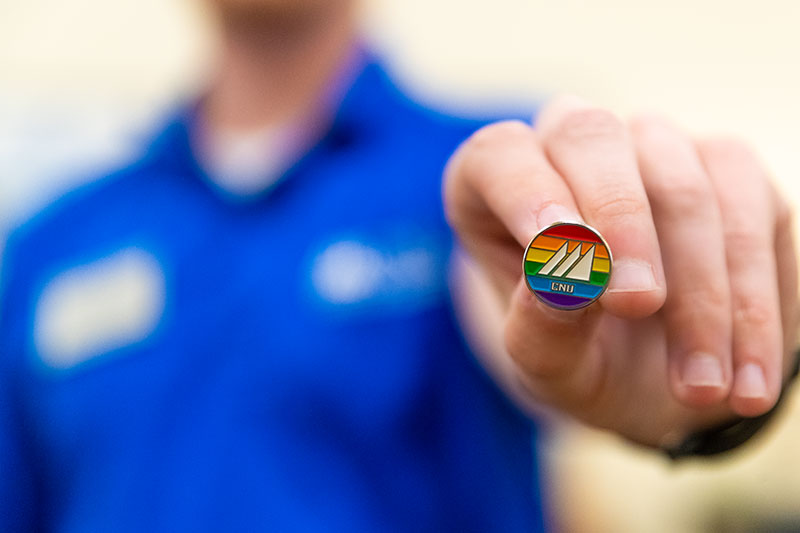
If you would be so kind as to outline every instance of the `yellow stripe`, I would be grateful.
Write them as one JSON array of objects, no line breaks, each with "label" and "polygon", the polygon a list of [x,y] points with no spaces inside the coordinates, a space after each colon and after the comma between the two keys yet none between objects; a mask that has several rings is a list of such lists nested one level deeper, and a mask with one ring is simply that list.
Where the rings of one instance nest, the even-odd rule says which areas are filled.
[{"label": "yellow stripe", "polygon": [[595,271],[608,273],[609,271],[610,264],[608,259],[596,258],[593,261],[593,265],[592,270]]},{"label": "yellow stripe", "polygon": [[530,248],[527,253],[526,260],[534,261],[536,262],[545,263],[554,255],[555,251],[549,251],[536,248]]}]

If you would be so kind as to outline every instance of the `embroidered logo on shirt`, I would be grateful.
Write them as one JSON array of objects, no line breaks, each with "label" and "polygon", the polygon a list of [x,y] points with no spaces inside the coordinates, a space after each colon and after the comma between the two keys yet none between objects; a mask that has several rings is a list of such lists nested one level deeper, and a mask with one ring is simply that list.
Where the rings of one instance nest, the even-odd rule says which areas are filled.
[{"label": "embroidered logo on shirt", "polygon": [[349,307],[371,304],[392,307],[416,307],[424,304],[443,291],[445,287],[446,254],[442,247],[412,239],[399,242],[381,242],[379,246],[361,239],[344,239],[328,245],[315,257],[311,267],[311,284],[315,294],[322,302],[340,307]]},{"label": "embroidered logo on shirt", "polygon": [[165,302],[165,279],[160,264],[152,255],[138,248],[126,248],[96,261],[70,269],[55,276],[45,287],[37,303],[34,328],[34,342],[42,361],[53,368],[66,369],[102,354],[143,340],[153,332],[163,314]]}]

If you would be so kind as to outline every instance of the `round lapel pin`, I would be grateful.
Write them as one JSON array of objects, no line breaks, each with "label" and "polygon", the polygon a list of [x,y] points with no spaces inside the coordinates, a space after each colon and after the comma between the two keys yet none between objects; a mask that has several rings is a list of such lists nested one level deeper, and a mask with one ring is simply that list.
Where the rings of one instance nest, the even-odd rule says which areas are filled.
[{"label": "round lapel pin", "polygon": [[544,303],[551,307],[564,310],[580,309],[589,305],[599,298],[607,287],[612,272],[612,257],[610,249],[601,235],[591,227],[582,224],[558,222],[551,225],[541,231],[532,239],[525,252],[523,266],[526,282],[530,290]]}]

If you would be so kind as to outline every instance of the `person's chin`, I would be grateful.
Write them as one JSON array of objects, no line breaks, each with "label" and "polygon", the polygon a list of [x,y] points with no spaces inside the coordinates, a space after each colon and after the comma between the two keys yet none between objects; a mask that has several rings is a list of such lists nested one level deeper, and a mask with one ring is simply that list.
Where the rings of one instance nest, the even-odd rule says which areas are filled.
[{"label": "person's chin", "polygon": [[292,18],[313,16],[330,8],[332,4],[344,3],[348,0],[211,0],[212,4],[219,8],[223,15],[236,16],[253,16],[261,18]]}]

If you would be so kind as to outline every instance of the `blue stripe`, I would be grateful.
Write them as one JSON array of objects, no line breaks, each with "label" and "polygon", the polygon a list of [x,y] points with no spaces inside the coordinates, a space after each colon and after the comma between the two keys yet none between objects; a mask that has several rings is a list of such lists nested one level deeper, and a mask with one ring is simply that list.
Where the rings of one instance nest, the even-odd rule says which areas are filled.
[{"label": "blue stripe", "polygon": [[528,275],[527,280],[529,285],[533,290],[538,291],[550,292],[560,294],[567,294],[580,297],[589,298],[595,298],[602,291],[603,287],[595,285],[569,281],[562,282],[567,283],[574,286],[574,290],[571,294],[559,291],[554,291],[550,288],[554,280]]}]

